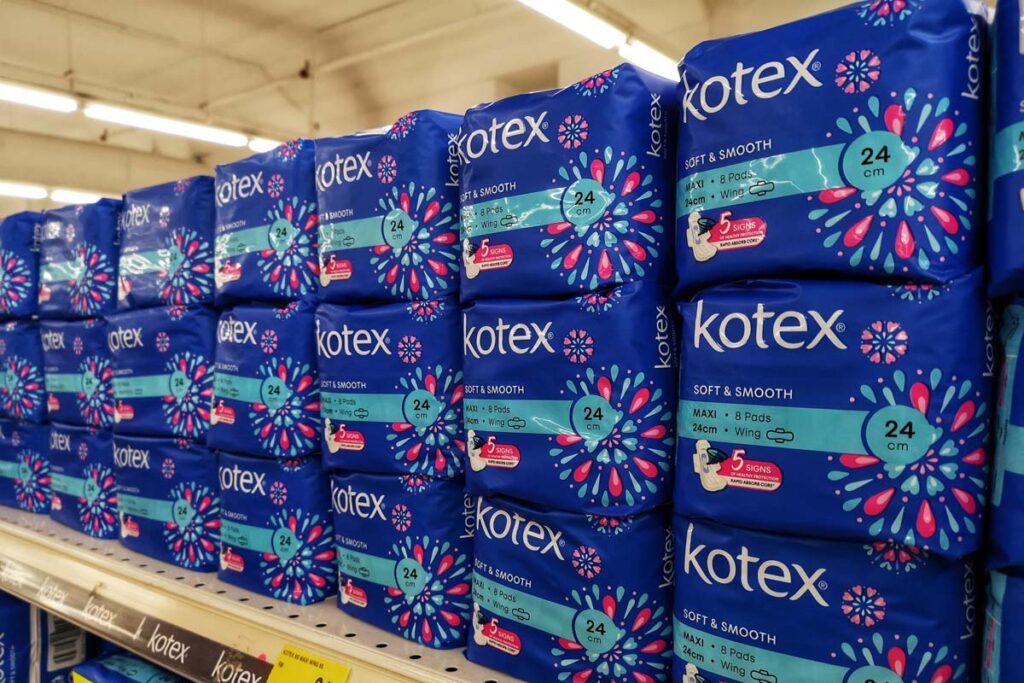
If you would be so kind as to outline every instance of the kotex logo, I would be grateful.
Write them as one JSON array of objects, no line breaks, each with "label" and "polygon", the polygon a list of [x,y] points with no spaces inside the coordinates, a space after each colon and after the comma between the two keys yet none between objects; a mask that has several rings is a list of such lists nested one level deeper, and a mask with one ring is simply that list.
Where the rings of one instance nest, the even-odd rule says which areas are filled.
[{"label": "kotex logo", "polygon": [[803,57],[789,56],[782,60],[768,61],[756,66],[748,66],[738,61],[731,74],[712,76],[701,82],[691,83],[688,72],[684,69],[682,75],[682,84],[684,88],[683,109],[683,123],[688,122],[691,117],[701,122],[733,103],[739,106],[747,105],[751,98],[765,100],[787,95],[803,84],[815,88],[820,88],[823,82],[814,74],[821,70],[821,62],[817,60],[820,49],[816,47]]},{"label": "kotex logo", "polygon": [[150,213],[152,208],[150,204],[146,203],[129,203],[124,206],[120,216],[121,224],[122,228],[128,230],[145,226],[150,223]]},{"label": "kotex logo", "polygon": [[334,511],[339,514],[348,514],[365,520],[376,519],[387,521],[384,511],[386,502],[386,495],[359,491],[350,484],[346,487],[335,486],[332,481],[332,499]]},{"label": "kotex logo", "polygon": [[142,333],[142,327],[134,327],[132,328],[113,328],[108,331],[107,339],[109,349],[113,352],[124,350],[143,348]]},{"label": "kotex logo", "polygon": [[50,330],[41,332],[41,339],[43,350],[46,351],[63,350],[66,348],[65,343],[64,332],[48,331]]},{"label": "kotex logo", "polygon": [[349,356],[373,356],[379,353],[386,355],[393,355],[388,345],[390,328],[378,329],[373,328],[361,329],[350,328],[347,323],[343,325],[341,330],[322,330],[319,316],[316,320],[316,335],[318,352],[321,357],[332,358],[342,355]]},{"label": "kotex logo", "polygon": [[241,176],[232,173],[230,177],[216,186],[215,191],[215,201],[218,206],[223,206],[241,199],[247,199],[259,194],[264,194],[263,181],[263,172],[259,171]]},{"label": "kotex logo", "polygon": [[71,452],[71,439],[69,434],[63,433],[51,428],[49,443],[50,450]]},{"label": "kotex logo", "polygon": [[545,111],[537,116],[526,115],[502,121],[492,118],[490,125],[467,133],[460,133],[458,141],[459,157],[465,165],[487,153],[497,154],[503,151],[522,149],[536,142],[546,143],[550,141],[546,133],[548,126],[547,117],[549,112]]},{"label": "kotex logo", "polygon": [[693,349],[700,349],[702,342],[716,352],[723,353],[725,349],[734,350],[743,348],[753,341],[757,348],[764,349],[775,347],[788,350],[813,349],[826,342],[840,350],[845,350],[848,345],[839,337],[845,330],[845,325],[840,321],[845,310],[837,309],[825,314],[815,310],[802,311],[792,310],[776,311],[768,310],[764,303],[758,303],[752,314],[736,311],[725,314],[719,313],[704,314],[704,300],[698,300],[692,341]]},{"label": "kotex logo", "polygon": [[480,498],[477,505],[476,524],[477,531],[492,540],[507,540],[513,545],[523,547],[530,551],[544,555],[551,553],[560,560],[565,559],[562,553],[564,542],[561,531],[557,531],[542,523],[528,519],[516,512],[512,512],[502,509],[495,509],[493,505]]},{"label": "kotex logo", "polygon": [[218,323],[217,332],[218,343],[231,343],[239,345],[247,344],[256,345],[257,343],[256,337],[257,327],[257,322],[236,320],[230,317],[222,318]]},{"label": "kotex logo", "polygon": [[336,154],[334,160],[317,165],[315,172],[316,186],[319,191],[324,191],[334,186],[349,183],[354,183],[364,178],[373,178],[371,158],[371,152],[367,151],[363,153],[359,152],[351,155],[343,156]]},{"label": "kotex logo", "polygon": [[530,355],[541,351],[551,354],[555,353],[551,343],[553,336],[551,329],[553,322],[506,323],[500,316],[495,325],[482,325],[470,326],[464,313],[464,354],[478,359],[496,353],[503,355],[511,354],[520,355]]},{"label": "kotex logo", "polygon": [[147,449],[142,449],[129,446],[115,446],[114,451],[114,457],[115,463],[118,467],[136,469],[150,470],[150,451]]},{"label": "kotex logo", "polygon": [[249,471],[242,468],[236,464],[232,467],[219,466],[219,478],[222,491],[235,491],[249,495],[266,496],[265,480],[267,474]]}]

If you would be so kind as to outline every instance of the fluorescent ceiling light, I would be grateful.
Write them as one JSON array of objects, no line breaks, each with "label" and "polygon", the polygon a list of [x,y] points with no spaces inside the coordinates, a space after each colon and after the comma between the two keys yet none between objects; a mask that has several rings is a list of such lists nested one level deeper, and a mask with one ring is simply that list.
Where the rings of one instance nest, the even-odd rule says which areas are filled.
[{"label": "fluorescent ceiling light", "polygon": [[248,148],[252,151],[258,153],[267,152],[276,148],[283,143],[271,139],[259,137],[252,137],[248,143]]},{"label": "fluorescent ceiling light", "polygon": [[65,113],[75,112],[78,108],[78,102],[74,98],[50,92],[8,83],[0,83],[0,100],[27,106]]},{"label": "fluorescent ceiling light", "polygon": [[61,204],[88,204],[97,202],[105,196],[103,195],[86,191],[59,188],[51,191],[49,197],[52,201]]},{"label": "fluorescent ceiling light", "polygon": [[238,132],[155,115],[108,105],[94,103],[86,105],[84,112],[87,117],[125,126],[133,127],[234,147],[245,147],[248,142],[248,136]]},{"label": "fluorescent ceiling light", "polygon": [[679,82],[679,75],[675,61],[640,40],[633,39],[622,45],[617,49],[620,57],[640,67],[658,75]]},{"label": "fluorescent ceiling light", "polygon": [[589,11],[567,0],[518,0],[523,4],[585,37],[606,49],[612,48],[624,44],[628,35],[623,31]]},{"label": "fluorescent ceiling light", "polygon": [[45,187],[38,185],[4,181],[0,181],[0,195],[4,196],[28,199],[45,199],[47,196],[47,191]]}]

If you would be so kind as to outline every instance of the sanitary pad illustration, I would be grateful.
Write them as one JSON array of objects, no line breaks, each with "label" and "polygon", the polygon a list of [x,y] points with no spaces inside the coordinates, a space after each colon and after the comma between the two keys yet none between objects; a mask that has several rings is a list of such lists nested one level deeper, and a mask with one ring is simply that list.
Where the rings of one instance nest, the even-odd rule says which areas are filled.
[{"label": "sanitary pad illustration", "polygon": [[113,455],[112,438],[109,432],[87,428],[56,424],[50,425],[50,457],[52,497],[51,517],[62,524],[93,537],[104,539],[117,539],[120,533],[117,505],[118,488]]},{"label": "sanitary pad illustration", "polygon": [[38,313],[39,251],[43,220],[43,213],[26,211],[7,216],[0,223],[0,318],[14,317],[19,318],[30,317]]},{"label": "sanitary pad illustration", "polygon": [[495,297],[540,298],[580,294],[639,279],[663,280],[672,268],[672,185],[677,109],[675,84],[627,63],[593,75],[565,89],[518,95],[469,109],[457,141],[461,163],[461,201],[462,291],[464,300]]},{"label": "sanitary pad illustration", "polygon": [[45,514],[50,512],[52,490],[49,457],[49,426],[31,423],[0,420],[0,505],[17,508],[29,512]]},{"label": "sanitary pad illustration", "polygon": [[107,342],[107,323],[101,318],[80,321],[43,321],[40,326],[44,363],[44,375],[46,390],[46,404],[49,418],[64,423],[108,429],[113,424],[114,416],[113,369]]},{"label": "sanitary pad illustration", "polygon": [[39,323],[26,321],[10,321],[0,324],[0,416],[21,421],[41,422],[46,418],[44,360],[40,337]]},{"label": "sanitary pad illustration", "polygon": [[130,191],[125,195],[121,221],[121,241],[118,286],[118,310],[157,306],[183,306],[214,303],[214,218],[213,177],[196,176],[154,186]]},{"label": "sanitary pad illustration", "polygon": [[321,298],[340,303],[433,299],[457,293],[459,282],[459,179],[458,131],[463,117],[436,111],[422,110],[404,114],[387,130],[316,140],[316,180],[320,215],[319,238]]}]

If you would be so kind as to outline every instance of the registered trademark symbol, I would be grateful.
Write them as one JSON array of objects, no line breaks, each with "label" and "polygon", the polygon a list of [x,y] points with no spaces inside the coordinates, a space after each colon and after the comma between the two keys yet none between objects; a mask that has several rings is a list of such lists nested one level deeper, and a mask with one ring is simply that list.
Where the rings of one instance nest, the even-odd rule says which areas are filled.
[{"label": "registered trademark symbol", "polygon": [[846,327],[845,323],[839,322],[836,326],[836,330],[841,333],[845,331]]},{"label": "registered trademark symbol", "polygon": [[548,129],[549,125],[550,124],[546,121],[543,121],[541,125],[542,129]]},{"label": "registered trademark symbol", "polygon": [[547,336],[548,339],[553,339],[554,337],[554,333],[550,332],[548,332],[546,336]]},{"label": "registered trademark symbol", "polygon": [[565,540],[563,539],[559,539],[558,543],[559,547],[564,547],[565,545]]},{"label": "registered trademark symbol", "polygon": [[819,71],[822,67],[822,65],[820,61],[816,61],[812,63],[811,67],[813,71]]},{"label": "registered trademark symbol", "polygon": [[818,584],[818,588],[823,591],[828,589],[828,585],[827,581],[820,581]]}]

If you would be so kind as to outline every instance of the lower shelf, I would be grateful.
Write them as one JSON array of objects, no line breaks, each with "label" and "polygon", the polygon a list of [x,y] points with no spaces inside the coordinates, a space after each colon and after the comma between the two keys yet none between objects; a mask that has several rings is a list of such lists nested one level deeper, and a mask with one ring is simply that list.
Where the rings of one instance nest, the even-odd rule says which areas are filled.
[{"label": "lower shelf", "polygon": [[215,574],[190,572],[127,550],[118,541],[99,541],[72,531],[45,517],[0,507],[0,589],[65,618],[193,681],[243,681],[267,683],[283,649],[287,646],[351,668],[350,683],[381,681],[512,683],[513,679],[466,661],[461,650],[436,650],[425,648],[351,618],[336,609],[333,599],[318,605],[299,607],[273,601],[218,581]]}]

